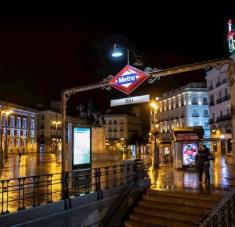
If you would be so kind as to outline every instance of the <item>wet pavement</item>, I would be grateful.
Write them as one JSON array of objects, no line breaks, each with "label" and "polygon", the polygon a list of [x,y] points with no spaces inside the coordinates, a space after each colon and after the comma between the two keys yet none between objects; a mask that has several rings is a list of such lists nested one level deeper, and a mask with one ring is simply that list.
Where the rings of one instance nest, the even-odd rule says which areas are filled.
[{"label": "wet pavement", "polygon": [[[4,166],[1,170],[0,174],[0,214],[3,214],[7,212],[14,212],[21,209],[28,208],[42,204],[53,202],[60,200],[62,195],[61,168],[61,158],[52,153],[36,154],[22,155],[21,159],[17,156],[10,156]],[[122,167],[111,167],[122,164],[119,162],[106,162],[104,163],[100,162],[98,163],[92,163],[92,168],[101,168],[101,186],[103,188],[113,187],[114,183],[116,185],[120,185],[123,178],[122,171],[123,171]],[[81,193],[85,190],[87,192],[95,190],[95,169],[92,169],[91,181],[86,180],[87,183],[83,186],[76,187],[71,185],[69,185],[71,195],[73,195],[76,188],[76,193]],[[79,179],[86,177],[88,175],[83,175],[79,172]],[[70,172],[68,179],[74,179]],[[102,168],[102,167],[110,166],[110,168]]]},{"label": "wet pavement", "polygon": [[[21,160],[19,160],[19,156],[13,155],[9,155],[8,160],[4,163],[4,167],[0,170],[0,179],[3,180],[16,178],[23,177],[35,176],[39,175],[50,174],[61,173],[61,163],[62,165],[61,159],[61,155],[57,156],[53,153],[31,153],[33,154],[22,155]],[[121,161],[117,161],[115,162],[98,162],[92,163],[92,168],[99,168],[107,166],[119,165],[123,163]]]},{"label": "wet pavement", "polygon": [[[151,180],[151,188],[158,190],[164,190],[177,189],[181,190],[188,189],[193,189],[197,190],[207,186],[204,182],[205,176],[204,172],[203,178],[203,182],[201,185],[199,182],[198,175],[198,171],[195,169],[191,169],[177,170],[170,164],[165,164],[167,165],[161,166],[159,170],[154,170],[150,167],[149,173]],[[222,189],[228,190],[235,187],[235,166],[230,165],[225,162],[225,158],[223,157],[217,157],[214,161],[210,161],[210,180],[211,188],[224,190]]]},{"label": "wet pavement", "polygon": [[56,155],[52,153],[31,153],[33,154],[22,155],[21,160],[19,160],[19,156],[13,155],[9,156],[8,160],[4,163],[4,167],[0,171],[0,179],[10,179],[15,178],[32,176],[39,175],[56,173],[60,173],[61,171],[61,157],[56,157]]}]

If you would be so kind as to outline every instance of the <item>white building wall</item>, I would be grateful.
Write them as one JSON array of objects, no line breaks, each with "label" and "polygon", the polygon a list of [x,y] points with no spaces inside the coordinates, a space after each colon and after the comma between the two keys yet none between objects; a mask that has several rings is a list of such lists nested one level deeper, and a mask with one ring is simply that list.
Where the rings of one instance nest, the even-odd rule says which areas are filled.
[{"label": "white building wall", "polygon": [[[159,102],[159,110],[157,114],[156,120],[154,124],[159,121],[160,127],[160,131],[164,134],[168,134],[167,136],[168,138],[172,137],[172,130],[176,127],[198,126],[202,126],[205,132],[204,135],[205,139],[210,137],[210,131],[208,123],[209,116],[208,97],[207,90],[204,84],[196,83],[192,83],[176,90],[175,92],[171,91],[168,93],[164,93],[162,97]],[[153,129],[154,125],[150,127]]]}]

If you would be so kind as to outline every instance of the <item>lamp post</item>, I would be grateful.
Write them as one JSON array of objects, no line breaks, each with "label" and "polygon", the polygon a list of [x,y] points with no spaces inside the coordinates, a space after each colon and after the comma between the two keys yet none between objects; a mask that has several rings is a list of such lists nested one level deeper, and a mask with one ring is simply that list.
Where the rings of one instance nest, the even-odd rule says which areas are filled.
[{"label": "lamp post", "polygon": [[123,50],[126,51],[127,60],[127,64],[130,65],[130,54],[132,54],[134,56],[135,60],[136,61],[132,64],[135,66],[143,66],[143,63],[140,56],[136,54],[133,50],[125,47],[117,47],[117,43],[116,45],[115,43],[112,51],[112,54],[111,54],[113,58],[118,58],[122,56],[123,56]]},{"label": "lamp post", "polygon": [[[153,135],[154,143],[153,154],[153,167],[154,169],[159,168],[159,148],[157,140],[158,139],[159,129],[159,124],[157,124],[156,115],[158,107],[158,103],[156,101],[152,101],[150,102],[151,112],[151,131],[152,131],[151,135]],[[155,99],[158,100],[158,98]]]},{"label": "lamp post", "polygon": [[52,125],[55,125],[56,131],[56,139],[55,137],[56,141],[56,151],[55,151],[57,155],[58,149],[58,139],[57,130],[58,132],[57,128],[58,130],[57,126],[61,124],[61,121],[54,121],[53,120]]},{"label": "lamp post", "polygon": [[124,142],[125,138],[121,137],[120,139],[121,141],[122,155],[124,157],[122,157],[124,161],[125,157],[124,159],[125,154],[124,150],[125,150],[124,146]]}]

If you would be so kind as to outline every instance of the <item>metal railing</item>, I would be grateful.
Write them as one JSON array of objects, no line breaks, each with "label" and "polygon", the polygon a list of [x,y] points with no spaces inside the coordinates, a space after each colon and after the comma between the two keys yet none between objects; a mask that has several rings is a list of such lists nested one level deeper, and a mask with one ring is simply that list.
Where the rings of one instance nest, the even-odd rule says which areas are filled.
[{"label": "metal railing", "polygon": [[[70,199],[83,194],[87,194],[93,192],[97,192],[97,199],[102,199],[103,190],[110,189],[125,184],[130,184],[146,177],[147,176],[148,166],[142,160],[131,164],[119,165],[97,168],[79,170],[71,172],[66,172],[63,177],[61,173],[50,174],[25,177],[3,180],[0,181],[0,214],[3,215],[12,212],[16,212],[25,209],[38,206],[49,203],[55,202],[60,200],[64,200],[64,205],[65,209],[69,208],[69,203]],[[61,187],[63,183],[65,187]]]},{"label": "metal railing", "polygon": [[203,217],[197,224],[197,226],[204,227],[210,226],[211,227],[226,226],[230,227],[231,226],[235,226],[235,190],[229,192],[217,205],[208,212],[208,214]]}]

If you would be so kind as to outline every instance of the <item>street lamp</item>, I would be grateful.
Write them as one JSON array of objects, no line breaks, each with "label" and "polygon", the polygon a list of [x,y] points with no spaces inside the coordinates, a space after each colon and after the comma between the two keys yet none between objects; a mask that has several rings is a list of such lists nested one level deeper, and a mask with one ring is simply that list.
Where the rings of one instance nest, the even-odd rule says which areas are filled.
[{"label": "street lamp", "polygon": [[159,168],[159,148],[157,139],[158,139],[159,130],[159,126],[160,125],[156,124],[154,130],[154,148],[153,163],[153,167],[154,169]]},{"label": "street lamp", "polygon": [[[157,142],[159,131],[159,124],[157,124],[156,115],[158,107],[158,102],[157,102],[153,100],[149,104],[151,108],[151,129],[152,133],[149,135],[153,135],[154,142],[153,155],[153,167],[154,169],[159,168],[159,147]],[[158,99],[157,99],[155,100],[160,100]]]},{"label": "street lamp", "polygon": [[56,139],[55,137],[56,141],[56,154],[58,150],[58,139],[57,130],[57,126],[61,124],[63,122],[59,121],[52,121],[52,125],[55,125],[56,131]]},{"label": "street lamp", "polygon": [[125,158],[125,147],[124,149],[125,145],[125,141],[124,143],[125,138],[121,137],[120,139],[121,141],[121,145],[122,151],[123,161]]},{"label": "street lamp", "polygon": [[140,56],[136,54],[133,50],[125,47],[117,47],[117,43],[116,45],[115,43],[112,51],[112,54],[111,54],[113,58],[118,58],[123,56],[123,50],[126,51],[127,58],[127,62],[128,66],[130,63],[130,53],[134,56],[135,60],[136,61],[132,64],[135,66],[143,66],[143,63]]}]

